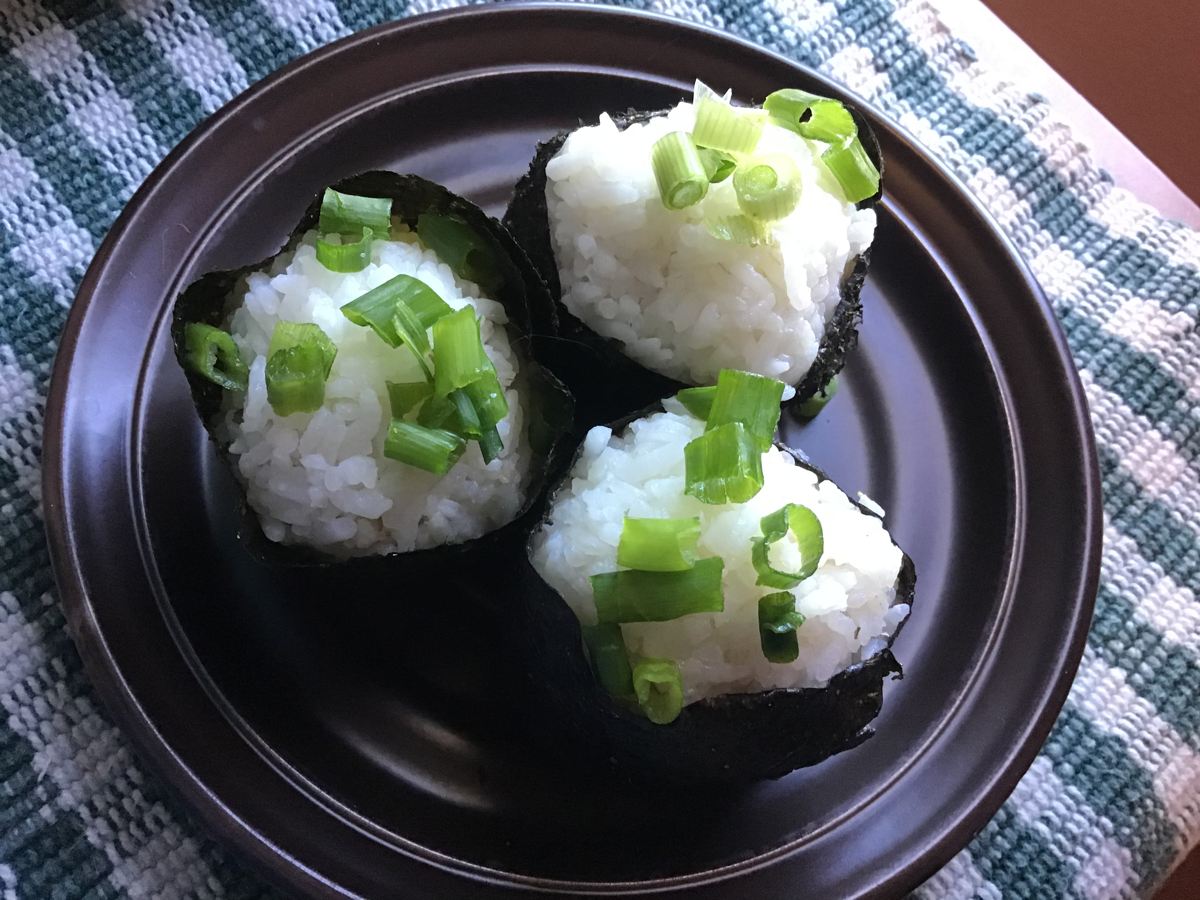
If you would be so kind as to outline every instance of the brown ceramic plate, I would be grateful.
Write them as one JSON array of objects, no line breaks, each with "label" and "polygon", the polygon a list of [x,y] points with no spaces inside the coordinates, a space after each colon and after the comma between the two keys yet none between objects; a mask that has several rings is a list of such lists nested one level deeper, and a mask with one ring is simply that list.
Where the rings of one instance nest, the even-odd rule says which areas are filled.
[{"label": "brown ceramic plate", "polygon": [[338,178],[371,167],[417,172],[500,212],[539,138],[607,109],[663,107],[687,92],[695,76],[750,100],[786,84],[841,96],[840,89],[801,67],[735,39],[658,17],[587,7],[492,7],[411,19],[351,37],[298,61],[230,103],[167,157],[122,213],[85,278],[61,344],[46,428],[46,517],[61,594],[90,675],[140,751],[218,833],[286,887],[309,894],[443,896],[510,887],[606,893],[689,887],[706,896],[899,894],[934,872],[987,821],[1031,761],[1061,705],[1081,652],[1096,587],[1100,523],[1097,472],[1082,392],[1048,305],[1013,250],[962,186],[883,116],[867,107],[887,159],[887,189],[865,301],[866,323],[836,399],[813,424],[785,423],[786,436],[852,492],[861,488],[887,508],[889,525],[919,571],[917,611],[895,647],[907,677],[889,686],[877,736],[855,750],[780,780],[724,793],[633,790],[581,777],[521,733],[521,665],[490,640],[486,619],[471,629],[400,585],[273,570],[252,560],[235,541],[235,488],[204,435],[169,347],[169,303],[200,272],[237,266],[275,251],[313,193]]}]

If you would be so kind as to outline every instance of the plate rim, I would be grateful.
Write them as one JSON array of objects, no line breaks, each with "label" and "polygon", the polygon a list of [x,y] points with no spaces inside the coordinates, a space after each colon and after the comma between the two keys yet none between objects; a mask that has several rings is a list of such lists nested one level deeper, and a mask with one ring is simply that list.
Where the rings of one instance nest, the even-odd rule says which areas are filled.
[{"label": "plate rim", "polygon": [[[700,37],[741,45],[741,50],[768,56],[853,99],[857,106],[886,125],[915,154],[952,188],[1007,255],[1007,260],[1036,302],[1067,376],[1065,384],[1082,453],[1087,542],[1081,549],[1082,576],[1072,609],[1077,613],[1067,636],[1065,662],[1003,771],[977,802],[876,888],[912,888],[931,875],[990,820],[1034,760],[1063,707],[1084,650],[1098,588],[1102,534],[1101,484],[1096,442],[1082,384],[1059,321],[1023,256],[987,209],[962,180],[887,113],[818,70],[722,30],[664,14],[603,4],[566,4],[550,2],[515,2],[461,7],[417,14],[355,32],[300,56],[244,90],[198,124],[156,166],[128,200],[100,244],[79,285],[60,338],[47,395],[44,425],[42,481],[46,530],[53,573],[68,626],[93,687],[133,745],[165,785],[179,794],[219,840],[255,861],[261,874],[290,888],[343,897],[347,890],[304,864],[235,813],[168,744],[128,683],[96,618],[74,542],[63,454],[71,365],[100,281],[128,226],[170,172],[215,129],[261,95],[309,67],[386,34],[416,30],[454,20],[514,18],[533,12],[583,20],[611,17],[645,21]],[[703,884],[716,887],[732,877],[781,861],[774,847],[766,856],[747,860],[726,875],[719,866]],[[595,883],[596,889],[662,890],[680,886],[676,876],[650,882]],[[511,886],[541,889],[564,883],[518,875]],[[496,885],[484,866],[478,873],[453,873]],[[419,863],[442,868],[424,857]]]}]

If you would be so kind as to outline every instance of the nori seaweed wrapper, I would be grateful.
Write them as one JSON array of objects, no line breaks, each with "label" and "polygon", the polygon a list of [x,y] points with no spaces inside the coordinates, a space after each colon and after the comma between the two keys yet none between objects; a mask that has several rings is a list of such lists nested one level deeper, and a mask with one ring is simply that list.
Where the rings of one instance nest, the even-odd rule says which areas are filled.
[{"label": "nori seaweed wrapper", "polygon": [[[545,359],[576,396],[582,418],[591,421],[606,421],[691,386],[644,367],[627,356],[620,341],[599,335],[562,304],[562,288],[552,242],[546,198],[546,167],[571,133],[568,129],[539,144],[529,169],[518,182],[503,220],[545,281],[556,304],[557,331],[541,333],[547,342]],[[796,395],[786,405],[802,403],[823,388],[843,368],[848,354],[856,347],[862,315],[860,295],[870,258],[870,248],[852,259],[842,277],[839,301],[828,321],[813,364],[796,386]],[[860,208],[875,207],[882,195],[883,162],[878,140],[871,126],[859,112],[846,105],[858,127],[863,146],[881,174],[880,190],[856,205]],[[618,129],[665,114],[670,110],[632,111],[613,117]]]},{"label": "nori seaweed wrapper", "polygon": [[[253,556],[264,562],[293,566],[353,565],[365,569],[403,557],[408,565],[429,569],[452,566],[465,553],[506,555],[520,544],[536,515],[536,506],[542,492],[564,470],[569,458],[569,437],[573,424],[573,398],[557,377],[534,357],[533,334],[554,327],[554,307],[539,276],[506,229],[472,203],[437,184],[414,175],[371,170],[329,185],[342,193],[392,198],[392,214],[415,230],[418,215],[431,212],[458,218],[486,240],[492,254],[488,285],[480,290],[502,304],[510,322],[505,326],[520,366],[515,387],[526,411],[524,452],[529,454],[520,513],[511,522],[476,539],[404,553],[342,558],[302,545],[273,543],[263,533],[257,516],[243,498],[239,538]],[[314,198],[280,250],[266,259],[236,269],[207,273],[187,287],[176,300],[172,320],[172,337],[176,357],[185,371],[195,405],[221,456],[236,470],[236,463],[212,431],[220,417],[223,389],[192,372],[185,363],[184,333],[187,323],[202,322],[223,328],[240,301],[235,291],[248,274],[266,270],[278,255],[292,251],[305,233],[317,227],[323,191]]]},{"label": "nori seaweed wrapper", "polygon": [[[679,783],[704,782],[742,783],[777,778],[859,745],[874,734],[870,724],[881,711],[884,679],[902,677],[902,668],[889,648],[905,622],[901,622],[884,649],[836,674],[825,687],[724,694],[685,705],[674,723],[655,725],[635,706],[611,697],[597,681],[588,659],[578,618],[558,592],[543,580],[529,560],[529,544],[516,577],[521,593],[519,632],[528,644],[530,690],[539,700],[534,728],[547,740],[562,748],[565,733],[580,765],[625,780]],[[893,605],[914,602],[916,575],[912,559],[903,554]],[[830,479],[801,453],[778,442],[774,445],[825,481]],[[611,425],[617,435],[633,420],[662,410],[659,404]],[[570,474],[548,494],[541,522],[547,521],[556,494],[569,484]],[[852,500],[861,512],[879,518],[876,512]]]}]

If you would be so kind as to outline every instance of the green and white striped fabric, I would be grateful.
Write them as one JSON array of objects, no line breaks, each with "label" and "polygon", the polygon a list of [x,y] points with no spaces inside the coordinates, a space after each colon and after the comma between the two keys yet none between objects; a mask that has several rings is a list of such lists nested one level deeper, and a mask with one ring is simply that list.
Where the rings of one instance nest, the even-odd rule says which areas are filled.
[{"label": "green and white striped fabric", "polygon": [[[1200,834],[1200,449],[1200,234],[1167,222],[1110,183],[1039,99],[996,80],[920,0],[667,0],[645,3],[629,2],[728,30],[821,69],[880,106],[944,158],[986,203],[1030,262],[1061,317],[1091,402],[1105,486],[1105,550],[1096,617],[1076,685],[1046,746],[1010,800],[970,846],[918,892],[923,897],[1145,897]],[[454,3],[423,0],[124,0],[118,3],[8,0],[0,5],[0,514],[0,884],[3,897],[252,897],[271,893],[214,843],[139,765],[90,689],[56,603],[39,513],[39,458],[44,397],[56,341],[77,283],[117,212],[166,151],[223,102],[296,56],[359,28]]]}]

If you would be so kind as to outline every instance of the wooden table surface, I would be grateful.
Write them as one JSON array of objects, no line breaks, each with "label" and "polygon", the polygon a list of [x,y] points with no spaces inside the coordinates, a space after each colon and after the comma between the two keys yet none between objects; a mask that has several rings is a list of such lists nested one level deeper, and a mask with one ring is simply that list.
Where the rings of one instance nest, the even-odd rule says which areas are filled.
[{"label": "wooden table surface", "polygon": [[[1021,87],[1047,96],[1055,111],[1117,183],[1168,216],[1200,229],[1200,33],[1200,3],[1195,0],[1157,0],[1139,3],[1126,0],[985,0],[931,0],[950,29],[975,49],[984,65]],[[1155,895],[1155,900],[1200,900],[1200,849],[1196,847]]]}]

